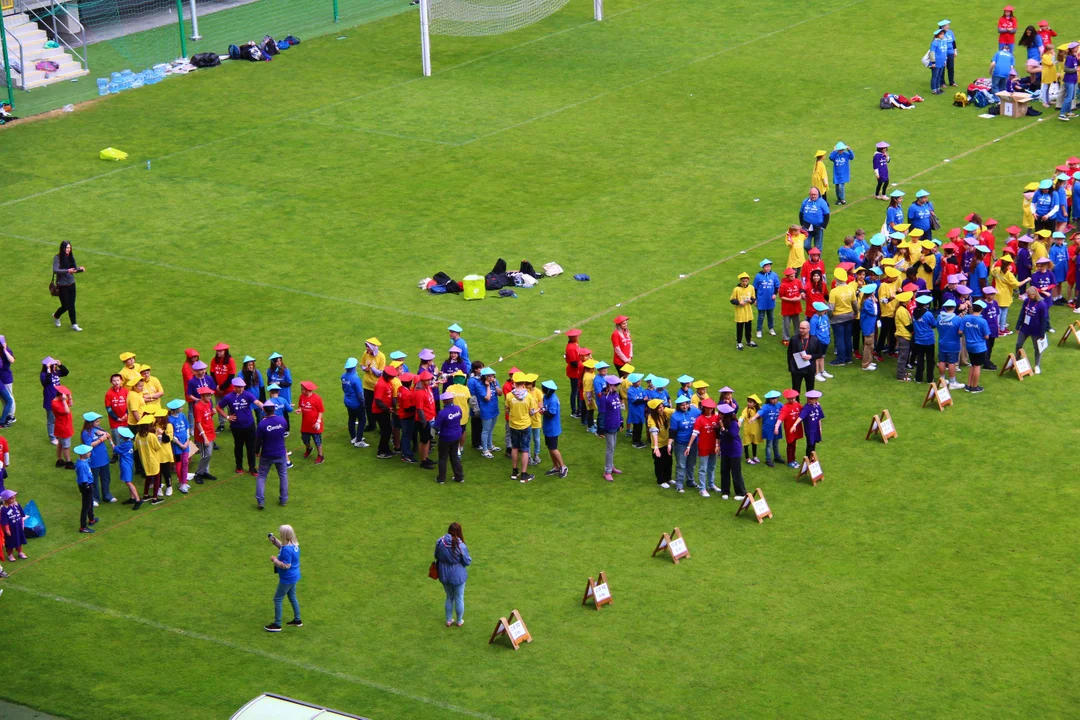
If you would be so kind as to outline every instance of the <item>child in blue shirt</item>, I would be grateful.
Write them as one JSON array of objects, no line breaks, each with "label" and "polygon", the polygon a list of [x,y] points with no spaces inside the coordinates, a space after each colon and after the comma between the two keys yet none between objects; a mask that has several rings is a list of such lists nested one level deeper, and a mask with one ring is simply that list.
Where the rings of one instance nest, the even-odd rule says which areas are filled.
[{"label": "child in blue shirt", "polygon": [[758,412],[758,416],[762,419],[762,436],[765,448],[766,466],[775,467],[774,461],[779,460],[779,434],[776,430],[776,426],[782,407],[778,400],[781,396],[778,391],[771,390],[764,395],[765,403]]},{"label": "child in blue shirt", "polygon": [[942,310],[937,319],[938,341],[938,359],[939,375],[943,378],[948,377],[949,389],[959,389],[964,387],[956,381],[956,370],[961,346],[960,342],[961,318],[954,313],[956,306],[956,300],[949,298],[943,303]]},{"label": "child in blue shirt", "polygon": [[759,263],[760,270],[755,276],[752,284],[755,291],[757,310],[757,327],[756,336],[761,339],[763,322],[767,318],[769,334],[775,337],[774,320],[774,311],[780,284],[780,278],[772,269],[772,261],[766,258]]},{"label": "child in blue shirt", "polygon": [[188,442],[189,426],[187,417],[180,412],[184,404],[183,400],[175,399],[165,404],[169,412],[167,419],[172,428],[172,438],[171,447],[175,465],[175,469],[181,492],[186,494],[189,490],[189,485],[187,480],[189,456]]},{"label": "child in blue shirt", "polygon": [[834,165],[834,170],[833,175],[838,205],[846,205],[845,192],[845,186],[850,180],[850,164],[854,157],[854,152],[842,142],[838,142],[833,151],[829,154],[829,158]]},{"label": "child in blue shirt", "polygon": [[931,90],[933,94],[942,94],[944,85],[944,77],[949,51],[949,44],[945,37],[945,30],[939,27],[935,32],[930,46],[931,62]]},{"label": "child in blue shirt", "polygon": [[1006,47],[1002,47],[993,57],[991,63],[990,70],[992,77],[992,93],[1004,91],[1011,70],[1013,70],[1014,60],[1012,52]]},{"label": "child in blue shirt", "polygon": [[116,430],[120,442],[114,446],[114,452],[118,460],[118,465],[120,480],[127,485],[131,497],[122,504],[133,504],[133,510],[139,509],[143,503],[133,482],[134,466],[134,452],[133,441],[134,435],[128,427],[121,427]]},{"label": "child in blue shirt", "polygon": [[89,445],[81,444],[73,449],[77,459],[74,465],[76,480],[81,496],[82,502],[80,516],[80,533],[90,534],[95,532],[91,526],[97,523],[97,519],[94,514],[93,501],[93,476],[89,461],[92,449]]},{"label": "child in blue shirt", "polygon": [[561,433],[561,402],[556,394],[557,386],[552,380],[545,380],[541,385],[543,396],[542,430],[545,440],[545,444],[549,452],[553,466],[544,474],[548,476],[557,475],[561,478],[566,478],[569,470],[564,461],[558,448],[558,440]]},{"label": "child in blue shirt", "polygon": [[632,444],[634,448],[643,448],[647,447],[642,441],[642,429],[645,422],[645,414],[648,397],[647,392],[641,385],[643,374],[634,372],[626,376],[631,385],[627,388],[627,402],[628,406],[627,423],[631,426],[632,434]]},{"label": "child in blue shirt", "polygon": [[972,304],[971,313],[964,317],[962,329],[971,365],[965,390],[972,393],[979,393],[984,390],[979,384],[980,374],[986,358],[987,342],[989,335],[989,325],[981,315],[987,304],[982,300],[977,300]]},{"label": "child in blue shirt", "polygon": [[830,342],[830,323],[828,315],[829,306],[823,302],[814,302],[813,307],[817,313],[809,320],[811,338],[813,339],[811,354],[814,359],[816,372],[815,379],[821,383],[834,376],[825,372],[825,363],[824,359]]},{"label": "child in blue shirt", "polygon": [[[295,411],[289,398],[284,395],[284,389],[276,383],[271,383],[267,388],[267,402],[274,404],[276,408],[275,416],[284,419],[286,427],[284,436],[288,438],[290,429],[289,416]],[[291,461],[288,466],[291,467]]]},{"label": "child in blue shirt", "polygon": [[874,347],[878,318],[880,314],[876,294],[878,287],[877,283],[869,283],[859,288],[863,298],[861,305],[859,319],[860,328],[863,339],[861,366],[863,370],[873,371],[878,367],[874,361]]}]

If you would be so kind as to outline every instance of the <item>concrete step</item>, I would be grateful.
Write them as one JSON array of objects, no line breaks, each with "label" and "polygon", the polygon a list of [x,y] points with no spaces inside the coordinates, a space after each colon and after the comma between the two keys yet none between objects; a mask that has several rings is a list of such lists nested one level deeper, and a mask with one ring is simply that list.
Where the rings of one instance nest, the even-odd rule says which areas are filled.
[{"label": "concrete step", "polygon": [[50,74],[49,78],[44,78],[45,72],[34,70],[27,76],[25,89],[32,89],[70,80],[76,78],[89,75],[89,71],[82,69],[81,65],[75,63],[74,68],[69,67],[67,68],[62,67],[61,70],[54,74]]}]

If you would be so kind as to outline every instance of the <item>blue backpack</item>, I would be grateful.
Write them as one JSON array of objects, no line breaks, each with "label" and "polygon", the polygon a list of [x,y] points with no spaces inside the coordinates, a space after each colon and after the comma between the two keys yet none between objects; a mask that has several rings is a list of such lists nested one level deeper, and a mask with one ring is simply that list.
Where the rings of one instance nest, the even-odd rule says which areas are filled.
[{"label": "blue backpack", "polygon": [[230,44],[228,48],[228,52],[229,58],[233,60],[237,60],[241,59],[240,50],[238,46],[234,44]]},{"label": "blue backpack", "polygon": [[24,509],[25,516],[25,524],[24,529],[27,537],[33,537],[37,538],[42,537],[46,534],[46,528],[42,517],[35,501],[31,500]]}]

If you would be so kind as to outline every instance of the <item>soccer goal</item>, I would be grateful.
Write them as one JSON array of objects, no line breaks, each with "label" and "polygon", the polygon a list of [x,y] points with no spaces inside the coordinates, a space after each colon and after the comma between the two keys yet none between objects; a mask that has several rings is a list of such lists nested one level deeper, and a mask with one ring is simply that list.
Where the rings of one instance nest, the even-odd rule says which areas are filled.
[{"label": "soccer goal", "polygon": [[[561,9],[569,0],[420,0],[421,47],[423,75],[431,76],[430,35],[467,36],[484,36],[508,33],[535,23]],[[593,0],[594,21],[603,21],[603,0]]]}]

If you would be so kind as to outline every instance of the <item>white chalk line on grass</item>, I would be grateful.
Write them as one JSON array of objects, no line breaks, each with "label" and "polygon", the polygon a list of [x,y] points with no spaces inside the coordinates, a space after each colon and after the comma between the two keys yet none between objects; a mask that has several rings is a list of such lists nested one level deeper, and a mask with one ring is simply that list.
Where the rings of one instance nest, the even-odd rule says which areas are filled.
[{"label": "white chalk line on grass", "polygon": [[183,637],[227,648],[274,662],[288,665],[301,670],[317,673],[353,684],[384,692],[408,700],[432,706],[455,713],[483,720],[499,720],[493,716],[475,711],[443,701],[419,695],[384,684],[339,671],[332,670],[264,650],[248,647],[235,642],[163,624],[156,621],[132,615],[82,601],[9,583],[6,588],[56,602],[115,619],[133,623]]},{"label": "white chalk line on grass", "polygon": [[309,118],[297,117],[294,121],[334,130],[346,130],[403,140],[428,143],[451,147],[457,147],[459,143],[416,136],[407,135],[357,126],[339,122],[322,122]]},{"label": "white chalk line on grass", "polygon": [[[605,316],[617,309],[707,271],[785,237],[785,232],[761,241],[739,252],[713,261],[697,269],[679,276],[630,298],[570,324],[568,327],[579,327]],[[1037,123],[1031,123],[967,150],[953,157],[935,164],[895,183],[898,186],[906,184],[936,169],[948,166],[955,161],[1034,127],[1039,127]],[[501,361],[505,361],[551,339],[565,337],[560,331],[535,341],[504,356]],[[833,215],[842,212],[853,206],[875,198],[868,195],[852,201],[832,211]]]},{"label": "white chalk line on grass", "polygon": [[465,146],[533,123],[629,89],[646,82],[683,70],[701,62],[707,61],[760,41],[788,31],[808,23],[813,22],[863,3],[866,0],[855,0],[855,1],[813,17],[808,18],[750,39],[729,47],[704,55],[671,68],[648,75],[639,79],[593,96],[543,113],[515,124],[479,135],[469,140],[458,143],[458,146]]},{"label": "white chalk line on grass", "polygon": [[[426,320],[449,323],[460,322],[460,318],[456,319],[420,313],[400,308],[375,304],[358,299],[336,296],[262,282],[246,278],[230,276],[208,271],[88,248],[79,244],[79,252],[156,267],[173,272],[179,272],[261,288],[271,289],[327,301],[338,302]],[[470,323],[470,327],[479,330],[536,340],[537,336],[505,329]],[[0,236],[40,245],[57,246],[58,242],[22,236],[0,231]]]},{"label": "white chalk line on grass", "polygon": [[[413,78],[335,101],[286,117],[221,138],[198,144],[156,157],[146,159],[153,161],[160,161],[223,143],[230,142],[249,134],[274,127],[328,109],[421,81],[425,78],[421,75]],[[439,75],[459,69],[484,60],[582,28],[596,25],[595,21],[591,20],[560,30],[505,48],[482,55],[436,71],[432,75]],[[10,199],[0,203],[0,209],[80,186],[140,167],[136,162],[108,172],[60,185],[25,196]],[[663,0],[654,0],[618,12],[608,16],[609,20],[652,5]]]}]

